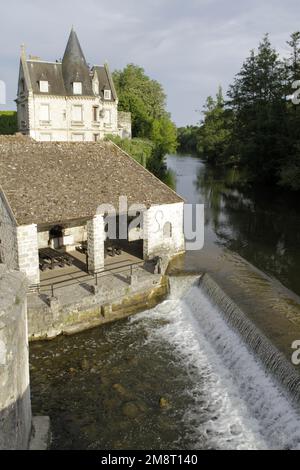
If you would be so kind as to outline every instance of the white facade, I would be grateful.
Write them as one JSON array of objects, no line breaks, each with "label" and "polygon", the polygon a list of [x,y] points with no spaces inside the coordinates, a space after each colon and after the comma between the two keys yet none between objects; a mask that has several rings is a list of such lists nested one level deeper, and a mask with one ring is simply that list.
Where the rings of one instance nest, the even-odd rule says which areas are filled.
[{"label": "white facade", "polygon": [[[83,141],[90,142],[100,140],[109,134],[122,136],[122,130],[118,128],[118,115],[117,104],[109,102],[103,103],[100,97],[91,98],[77,97],[60,97],[44,96],[29,94],[27,99],[25,99],[18,104],[18,115],[19,131],[28,135],[37,141]],[[20,109],[23,104],[25,105],[25,110],[21,112]],[[24,111],[26,118],[21,119]],[[95,114],[97,112],[97,120],[94,120]]]},{"label": "white facade", "polygon": [[101,140],[107,135],[118,135],[122,137],[131,138],[131,114],[122,112],[118,116],[118,99],[111,74],[107,64],[103,66],[94,66],[91,70],[86,62],[76,34],[72,29],[63,60],[59,62],[47,62],[35,57],[26,58],[25,51],[22,47],[17,97],[18,125],[19,132],[29,136],[37,141],[81,141],[91,142]]},{"label": "white facade", "polygon": [[184,202],[180,203],[153,206],[143,214],[143,221],[144,241],[143,248],[145,260],[158,255],[173,255],[181,253],[185,251],[184,222]]}]

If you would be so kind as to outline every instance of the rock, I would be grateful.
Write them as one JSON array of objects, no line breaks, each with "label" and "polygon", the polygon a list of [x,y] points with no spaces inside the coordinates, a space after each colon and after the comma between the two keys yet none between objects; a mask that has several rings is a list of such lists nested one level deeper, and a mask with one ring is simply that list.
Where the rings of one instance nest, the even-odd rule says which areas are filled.
[{"label": "rock", "polygon": [[97,370],[95,368],[91,368],[93,369],[90,369],[90,373],[93,374],[97,374]]},{"label": "rock", "polygon": [[109,378],[105,376],[101,376],[101,384],[104,386],[109,386],[111,382]]},{"label": "rock", "polygon": [[69,371],[70,374],[75,374],[76,373],[76,369],[72,368],[70,368]]},{"label": "rock", "polygon": [[122,411],[123,415],[131,419],[135,419],[139,414],[139,410],[138,406],[134,403],[133,402],[129,402],[124,405],[123,404]]},{"label": "rock", "polygon": [[106,410],[112,411],[118,408],[119,404],[120,404],[119,400],[115,399],[107,399],[103,401],[103,406],[105,409]]},{"label": "rock", "polygon": [[81,362],[80,367],[81,365],[81,370],[84,371],[88,370],[89,368],[89,363],[87,359],[85,357]]},{"label": "rock", "polygon": [[130,393],[127,391],[125,387],[120,384],[115,384],[114,383],[113,388],[120,396],[125,397],[130,397]]},{"label": "rock", "polygon": [[240,425],[238,424],[234,424],[230,426],[230,431],[231,435],[236,436],[240,435],[242,433],[242,429]]},{"label": "rock", "polygon": [[159,404],[161,409],[166,410],[164,409],[169,409],[171,406],[170,401],[163,397],[161,398],[160,399]]}]

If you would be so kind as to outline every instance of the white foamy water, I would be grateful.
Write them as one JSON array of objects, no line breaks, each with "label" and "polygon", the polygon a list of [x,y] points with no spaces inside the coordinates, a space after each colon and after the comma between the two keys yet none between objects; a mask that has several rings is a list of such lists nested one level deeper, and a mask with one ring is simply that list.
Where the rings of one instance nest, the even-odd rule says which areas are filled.
[{"label": "white foamy water", "polygon": [[169,299],[151,311],[144,312],[130,320],[134,323],[142,321],[148,324],[150,342],[166,342],[172,347],[178,360],[189,375],[189,386],[185,393],[193,398],[193,406],[186,410],[183,424],[195,448],[234,449],[300,449],[300,418],[279,387],[265,371],[255,356],[249,351],[240,337],[230,329],[216,308],[198,286],[191,286],[191,279],[178,279],[172,281],[172,293]]}]

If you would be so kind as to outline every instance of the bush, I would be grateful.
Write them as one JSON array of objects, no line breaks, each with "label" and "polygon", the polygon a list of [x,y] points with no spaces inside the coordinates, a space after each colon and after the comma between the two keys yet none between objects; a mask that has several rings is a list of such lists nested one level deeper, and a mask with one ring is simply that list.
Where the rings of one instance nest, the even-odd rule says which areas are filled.
[{"label": "bush", "polygon": [[123,139],[118,136],[108,135],[105,140],[110,140],[131,156],[138,162],[146,168],[149,160],[151,158],[154,144],[151,141],[137,138],[131,139],[133,140],[127,139]]},{"label": "bush", "polygon": [[9,135],[14,134],[18,131],[17,120],[17,112],[13,111],[0,111],[0,134],[5,135]]}]

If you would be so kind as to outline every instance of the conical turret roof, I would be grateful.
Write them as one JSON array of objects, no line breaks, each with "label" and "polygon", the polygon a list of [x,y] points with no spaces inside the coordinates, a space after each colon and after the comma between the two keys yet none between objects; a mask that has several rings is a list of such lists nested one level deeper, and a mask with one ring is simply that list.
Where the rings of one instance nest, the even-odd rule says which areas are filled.
[{"label": "conical turret roof", "polygon": [[82,82],[82,95],[93,95],[92,84],[89,68],[84,55],[76,33],[74,29],[72,28],[63,58],[62,63],[62,69],[65,86],[67,94],[72,95],[73,93],[73,82]]}]

